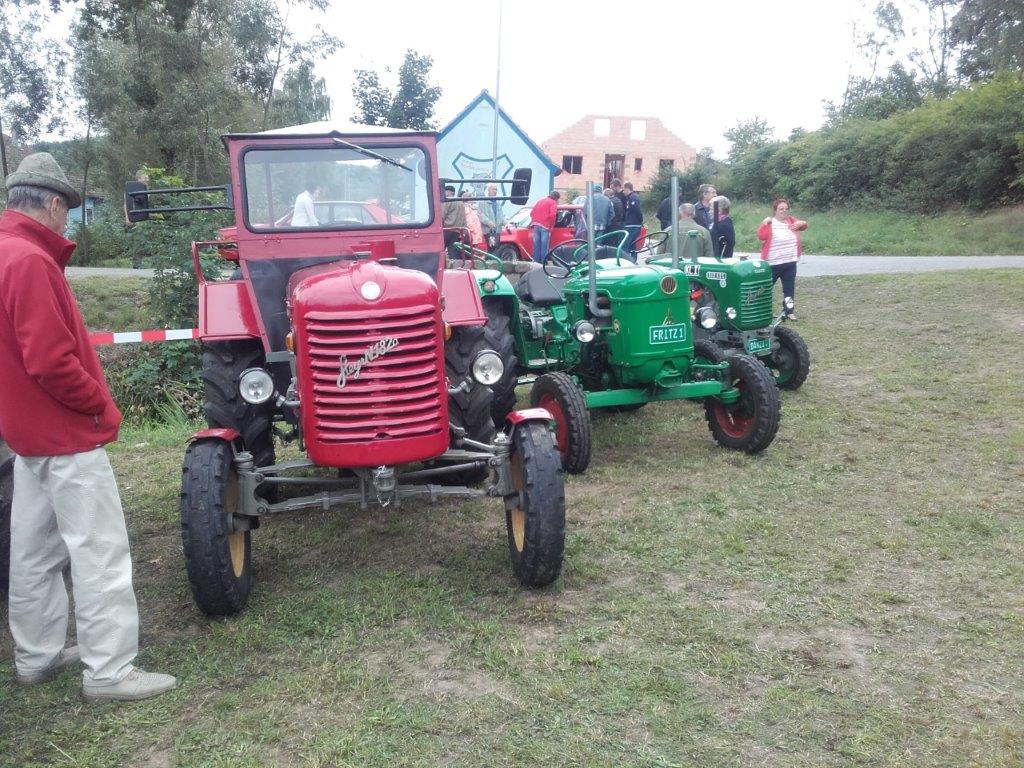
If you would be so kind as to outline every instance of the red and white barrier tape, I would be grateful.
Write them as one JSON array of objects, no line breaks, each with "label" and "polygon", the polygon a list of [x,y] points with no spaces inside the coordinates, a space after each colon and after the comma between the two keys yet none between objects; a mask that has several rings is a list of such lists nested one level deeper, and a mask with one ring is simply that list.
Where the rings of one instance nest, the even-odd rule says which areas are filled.
[{"label": "red and white barrier tape", "polygon": [[118,344],[171,341],[196,339],[199,335],[199,328],[190,329],[150,330],[112,333],[96,333],[90,334],[90,341],[94,346]]}]

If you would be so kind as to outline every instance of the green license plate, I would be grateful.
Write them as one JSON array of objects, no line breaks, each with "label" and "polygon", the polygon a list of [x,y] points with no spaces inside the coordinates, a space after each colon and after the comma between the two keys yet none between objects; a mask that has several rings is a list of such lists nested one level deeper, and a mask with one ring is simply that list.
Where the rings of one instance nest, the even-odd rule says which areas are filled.
[{"label": "green license plate", "polygon": [[771,338],[753,338],[746,341],[746,348],[749,353],[754,353],[771,349]]},{"label": "green license plate", "polygon": [[667,325],[651,326],[649,329],[649,340],[650,344],[659,344],[677,342],[682,342],[687,340],[687,324],[676,324],[674,325]]}]

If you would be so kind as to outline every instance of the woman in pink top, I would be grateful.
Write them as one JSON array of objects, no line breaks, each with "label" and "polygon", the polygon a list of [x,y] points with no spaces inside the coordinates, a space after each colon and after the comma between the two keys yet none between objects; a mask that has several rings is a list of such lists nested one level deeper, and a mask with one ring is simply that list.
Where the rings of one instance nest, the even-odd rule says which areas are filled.
[{"label": "woman in pink top", "polygon": [[779,198],[773,201],[773,216],[765,218],[758,230],[757,236],[763,243],[760,257],[771,265],[773,276],[773,286],[776,281],[781,279],[783,288],[783,306],[787,319],[794,321],[797,319],[792,307],[787,307],[786,299],[795,300],[795,282],[798,260],[802,253],[800,233],[808,228],[807,222],[795,219],[790,213],[790,205],[787,199]]},{"label": "woman in pink top", "polygon": [[465,199],[471,197],[471,191],[467,190],[462,193],[461,197],[464,198],[464,203],[466,215],[466,224],[470,234],[470,239],[472,247],[483,250],[486,250],[482,224],[479,214],[474,203]]}]

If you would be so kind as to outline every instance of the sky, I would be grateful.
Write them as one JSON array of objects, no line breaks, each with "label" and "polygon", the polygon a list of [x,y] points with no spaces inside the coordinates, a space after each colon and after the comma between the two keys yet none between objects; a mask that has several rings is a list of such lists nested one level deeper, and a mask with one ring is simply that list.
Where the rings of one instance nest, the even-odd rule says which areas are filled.
[{"label": "sky", "polygon": [[[587,114],[656,117],[695,149],[712,146],[716,157],[724,157],[729,145],[722,132],[755,115],[766,118],[781,139],[794,128],[816,129],[824,120],[823,99],[841,99],[854,53],[853,25],[870,17],[864,0],[791,0],[787,4],[746,0],[702,4],[670,1],[560,2],[549,0],[503,0],[500,106],[539,144]],[[360,68],[397,71],[407,47],[434,57],[433,80],[444,89],[436,113],[440,129],[484,88],[495,94],[497,64],[499,0],[387,1],[372,3],[335,0],[325,18],[303,13],[296,21],[309,30],[318,20],[344,41],[345,48],[320,65],[319,72],[326,80],[335,118],[349,120],[354,112],[351,72]]]}]

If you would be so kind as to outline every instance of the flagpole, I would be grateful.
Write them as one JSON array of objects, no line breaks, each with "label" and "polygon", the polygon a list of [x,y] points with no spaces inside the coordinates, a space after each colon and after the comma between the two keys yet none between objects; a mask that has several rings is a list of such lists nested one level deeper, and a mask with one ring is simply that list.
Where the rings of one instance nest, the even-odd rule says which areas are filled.
[{"label": "flagpole", "polygon": [[499,0],[498,7],[498,32],[496,77],[493,132],[492,157],[492,178],[497,178],[497,157],[500,104],[501,62],[502,30],[503,0]]}]

